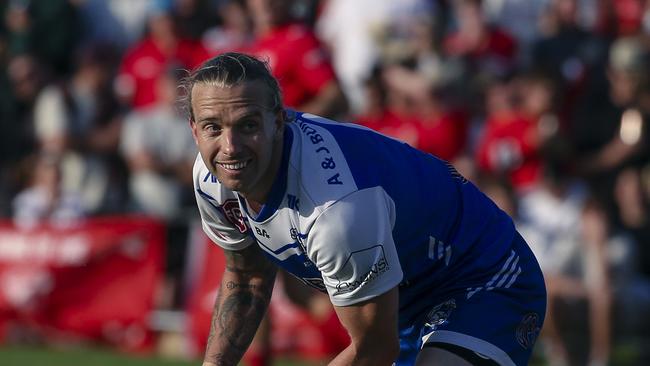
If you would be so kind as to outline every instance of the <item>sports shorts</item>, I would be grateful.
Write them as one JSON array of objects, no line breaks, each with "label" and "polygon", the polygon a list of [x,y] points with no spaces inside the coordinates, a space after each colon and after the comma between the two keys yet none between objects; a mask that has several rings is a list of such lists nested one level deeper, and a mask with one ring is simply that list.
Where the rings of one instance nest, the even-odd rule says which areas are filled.
[{"label": "sports shorts", "polygon": [[413,365],[419,351],[424,347],[440,345],[440,348],[452,350],[467,349],[479,359],[493,360],[497,365],[527,365],[537,337],[543,324],[546,307],[546,291],[541,270],[531,250],[520,235],[516,234],[510,249],[510,253],[494,270],[481,276],[469,286],[448,291],[442,288],[429,298],[432,304],[428,311],[411,325],[400,330],[400,340],[401,352],[395,366]]}]

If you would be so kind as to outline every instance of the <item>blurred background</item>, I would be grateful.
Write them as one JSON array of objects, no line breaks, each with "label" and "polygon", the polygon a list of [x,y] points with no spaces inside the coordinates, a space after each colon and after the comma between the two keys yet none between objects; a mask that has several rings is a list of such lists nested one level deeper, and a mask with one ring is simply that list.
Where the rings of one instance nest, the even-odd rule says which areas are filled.
[{"label": "blurred background", "polygon": [[[650,365],[650,111],[650,0],[0,0],[0,342],[0,364],[97,365],[199,365],[208,332],[212,304],[223,265],[222,253],[202,234],[192,188],[191,169],[196,153],[177,83],[206,58],[227,51],[246,51],[267,60],[281,85],[288,107],[365,125],[450,161],[510,215],[535,252],[546,275],[550,309],[531,363],[537,365]],[[244,362],[248,365],[320,365],[346,345],[347,339],[325,298],[296,285],[288,276],[280,276],[269,314]]]}]

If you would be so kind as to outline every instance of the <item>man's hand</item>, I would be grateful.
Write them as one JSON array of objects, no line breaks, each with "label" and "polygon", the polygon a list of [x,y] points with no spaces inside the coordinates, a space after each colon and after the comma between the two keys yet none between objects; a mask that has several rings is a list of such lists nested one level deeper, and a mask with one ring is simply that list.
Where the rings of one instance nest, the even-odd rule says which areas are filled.
[{"label": "man's hand", "polygon": [[250,344],[269,303],[271,296],[277,269],[275,265],[266,259],[258,246],[254,244],[240,251],[225,251],[226,257],[226,269],[216,299],[211,322],[211,326],[203,366],[233,366],[237,365]]},{"label": "man's hand", "polygon": [[357,366],[371,366],[391,365],[398,356],[400,351],[397,325],[398,313],[398,288],[396,287],[385,293],[368,301],[350,306],[341,307],[335,306],[337,314],[342,323],[349,333],[351,338],[351,344],[331,362],[330,366],[352,365]]}]

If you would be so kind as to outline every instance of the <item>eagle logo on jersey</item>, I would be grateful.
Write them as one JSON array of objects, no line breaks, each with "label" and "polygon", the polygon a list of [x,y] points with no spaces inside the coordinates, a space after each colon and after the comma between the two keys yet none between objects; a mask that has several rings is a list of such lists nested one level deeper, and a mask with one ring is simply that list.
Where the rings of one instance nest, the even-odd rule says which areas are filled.
[{"label": "eagle logo on jersey", "polygon": [[429,327],[434,328],[443,324],[447,321],[450,316],[452,311],[456,308],[456,303],[454,299],[451,299],[439,304],[430,310],[426,317],[426,321],[425,325]]},{"label": "eagle logo on jersey", "polygon": [[219,206],[220,209],[229,222],[235,226],[241,233],[247,232],[248,228],[246,224],[245,220],[241,212],[238,201],[235,199],[227,199],[223,204]]},{"label": "eagle logo on jersey", "polygon": [[540,331],[539,322],[539,316],[535,313],[530,313],[525,315],[516,330],[516,338],[518,342],[523,348],[528,349],[533,346],[538,335]]}]

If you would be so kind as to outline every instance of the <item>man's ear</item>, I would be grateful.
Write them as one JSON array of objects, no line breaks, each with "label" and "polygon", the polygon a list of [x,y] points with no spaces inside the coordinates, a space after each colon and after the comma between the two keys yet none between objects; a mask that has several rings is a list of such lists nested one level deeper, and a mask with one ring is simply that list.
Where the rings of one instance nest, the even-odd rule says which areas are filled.
[{"label": "man's ear", "polygon": [[274,138],[275,140],[279,139],[283,136],[284,126],[286,122],[286,118],[287,118],[285,110],[283,108],[276,112],[276,122],[275,120],[276,126]]},{"label": "man's ear", "polygon": [[198,145],[197,128],[196,124],[193,120],[192,118],[188,118],[189,127],[190,127],[195,144]]}]

